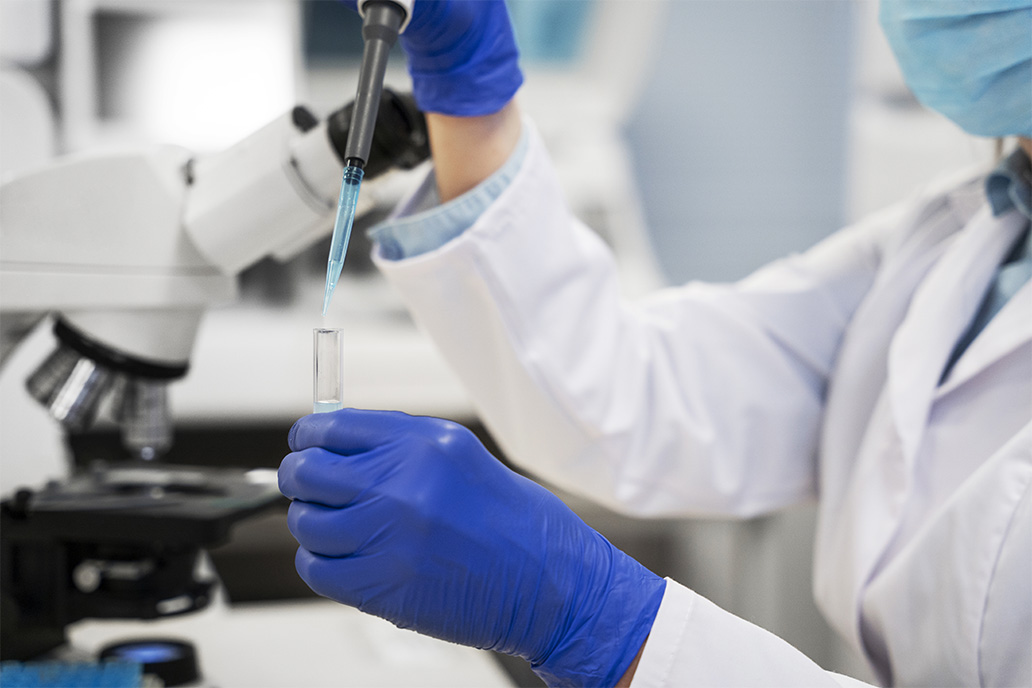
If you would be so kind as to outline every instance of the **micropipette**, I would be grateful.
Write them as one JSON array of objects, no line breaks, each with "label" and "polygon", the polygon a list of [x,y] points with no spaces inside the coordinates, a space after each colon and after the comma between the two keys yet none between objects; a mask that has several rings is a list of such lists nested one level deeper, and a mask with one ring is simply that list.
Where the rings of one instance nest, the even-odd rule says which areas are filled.
[{"label": "micropipette", "polygon": [[399,34],[403,31],[411,16],[414,0],[359,0],[358,9],[363,18],[363,30],[364,48],[352,118],[344,156],[345,166],[328,261],[323,310],[325,316],[342,269],[354,219],[360,185],[371,146],[389,52]]}]

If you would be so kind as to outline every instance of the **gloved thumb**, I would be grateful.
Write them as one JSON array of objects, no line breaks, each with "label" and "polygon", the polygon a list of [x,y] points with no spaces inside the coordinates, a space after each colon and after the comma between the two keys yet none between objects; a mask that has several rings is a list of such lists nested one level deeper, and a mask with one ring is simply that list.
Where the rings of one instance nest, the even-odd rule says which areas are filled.
[{"label": "gloved thumb", "polygon": [[352,409],[342,409],[334,412],[313,414],[303,417],[294,424],[288,435],[288,443],[291,450],[296,452],[311,447],[320,447],[345,456],[366,452],[396,439],[403,430],[419,419],[401,412]]}]

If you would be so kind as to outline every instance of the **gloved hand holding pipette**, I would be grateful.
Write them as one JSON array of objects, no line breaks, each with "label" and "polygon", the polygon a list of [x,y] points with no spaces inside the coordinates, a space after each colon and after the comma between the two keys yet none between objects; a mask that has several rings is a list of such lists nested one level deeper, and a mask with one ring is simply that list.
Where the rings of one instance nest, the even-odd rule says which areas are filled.
[{"label": "gloved hand holding pipette", "polygon": [[[500,109],[511,100],[523,82],[516,42],[504,0],[413,0],[411,19],[399,37],[406,54],[415,98],[422,112],[466,117],[489,114]],[[346,5],[357,11],[357,0],[343,0]],[[371,5],[370,0],[364,0],[363,6]]]},{"label": "gloved hand holding pipette", "polygon": [[293,500],[288,517],[289,528],[301,545],[295,563],[300,574],[315,592],[431,636],[524,657],[550,685],[613,686],[628,668],[648,634],[665,589],[666,582],[609,543],[544,488],[502,466],[464,427],[447,421],[394,412],[347,410],[307,416],[296,422],[288,439],[292,450],[279,469],[280,490]]},{"label": "gloved hand holding pipette", "polygon": [[323,312],[325,316],[344,262],[364,168],[367,160],[389,51],[399,33],[407,55],[415,99],[423,112],[465,117],[489,114],[498,110],[510,101],[523,82],[516,44],[504,0],[352,0],[346,3],[363,15],[365,44],[352,124],[345,153],[345,167],[328,263]]}]

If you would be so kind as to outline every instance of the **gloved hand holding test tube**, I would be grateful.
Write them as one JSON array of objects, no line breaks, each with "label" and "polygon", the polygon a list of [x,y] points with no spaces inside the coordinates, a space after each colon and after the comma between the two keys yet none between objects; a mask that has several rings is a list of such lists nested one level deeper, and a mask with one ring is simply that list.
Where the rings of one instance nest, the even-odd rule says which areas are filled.
[{"label": "gloved hand holding test tube", "polygon": [[323,316],[327,313],[330,301],[341,273],[354,220],[359,190],[371,147],[389,53],[399,34],[403,32],[411,17],[414,0],[359,0],[356,7],[363,18],[363,31],[364,47],[353,113],[345,151],[345,165],[328,262],[324,297]]}]

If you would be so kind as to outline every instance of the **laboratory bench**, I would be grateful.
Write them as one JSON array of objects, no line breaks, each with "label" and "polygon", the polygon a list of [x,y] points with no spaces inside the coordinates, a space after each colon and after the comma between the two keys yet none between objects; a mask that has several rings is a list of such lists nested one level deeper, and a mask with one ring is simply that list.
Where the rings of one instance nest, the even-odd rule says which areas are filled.
[{"label": "laboratory bench", "polygon": [[328,600],[310,599],[228,605],[218,601],[202,612],[151,622],[92,620],[78,622],[69,628],[70,643],[78,651],[94,654],[110,643],[146,638],[187,638],[195,648],[202,680],[191,685],[206,688],[411,688],[415,686],[427,688],[492,688],[518,685],[490,653],[429,638]]}]

